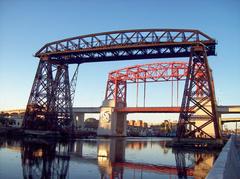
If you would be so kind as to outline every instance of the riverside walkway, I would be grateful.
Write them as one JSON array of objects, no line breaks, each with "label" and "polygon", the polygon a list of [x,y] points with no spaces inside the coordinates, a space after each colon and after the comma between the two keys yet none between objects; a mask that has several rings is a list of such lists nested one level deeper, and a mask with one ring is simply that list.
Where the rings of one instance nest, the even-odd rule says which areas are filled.
[{"label": "riverside walkway", "polygon": [[236,179],[234,178],[239,179],[240,177],[240,136],[238,135],[232,135],[228,142],[227,143],[222,150],[214,164],[214,165],[208,174],[206,178],[207,179]]}]

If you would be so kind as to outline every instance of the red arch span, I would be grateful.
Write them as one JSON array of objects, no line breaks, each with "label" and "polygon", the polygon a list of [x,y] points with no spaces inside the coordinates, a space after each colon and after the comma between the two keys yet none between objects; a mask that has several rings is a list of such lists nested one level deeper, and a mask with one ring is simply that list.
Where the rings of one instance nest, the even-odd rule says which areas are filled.
[{"label": "red arch span", "polygon": [[114,71],[110,72],[108,76],[107,86],[105,96],[105,100],[109,100],[113,99],[117,103],[124,103],[124,106],[126,106],[127,90],[127,83],[155,82],[172,81],[176,81],[185,80],[187,75],[188,67],[188,63],[186,62],[177,62],[173,61],[175,62],[161,62],[149,64],[137,65],[124,68]]}]

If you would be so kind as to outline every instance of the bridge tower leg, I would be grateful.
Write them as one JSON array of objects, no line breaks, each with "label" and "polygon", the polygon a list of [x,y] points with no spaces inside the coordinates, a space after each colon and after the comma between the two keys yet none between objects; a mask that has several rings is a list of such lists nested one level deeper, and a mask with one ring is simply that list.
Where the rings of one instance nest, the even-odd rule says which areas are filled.
[{"label": "bridge tower leg", "polygon": [[[189,62],[188,71],[183,97],[180,115],[178,124],[177,133],[178,140],[186,138],[190,139],[190,138],[194,139],[199,138],[206,139],[204,138],[213,139],[221,139],[221,135],[218,122],[219,116],[216,109],[216,102],[214,88],[213,80],[211,70],[208,63],[207,56],[207,50],[203,45],[192,46]],[[192,110],[196,112],[192,114],[188,112]]]},{"label": "bridge tower leg", "polygon": [[45,59],[40,59],[38,67],[35,77],[30,95],[27,106],[26,111],[24,118],[23,126],[25,129],[40,130],[53,130],[68,129],[72,129],[72,109],[71,94],[69,78],[68,65],[64,64],[53,64]]}]

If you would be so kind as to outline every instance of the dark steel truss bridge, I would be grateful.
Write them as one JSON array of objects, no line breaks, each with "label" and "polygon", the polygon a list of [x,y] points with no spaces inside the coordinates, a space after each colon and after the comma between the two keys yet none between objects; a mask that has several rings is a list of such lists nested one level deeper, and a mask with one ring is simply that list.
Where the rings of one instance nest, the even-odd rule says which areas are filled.
[{"label": "dark steel truss bridge", "polygon": [[[180,113],[177,135],[181,138],[194,138],[195,133],[201,131],[206,126],[210,124],[214,125],[215,134],[214,137],[206,134],[207,137],[214,138],[221,138],[217,117],[213,80],[207,57],[215,54],[216,41],[212,38],[199,30],[185,29],[139,29],[135,30],[125,30],[99,33],[80,36],[47,43],[34,56],[39,58],[39,63],[28,102],[24,119],[23,127],[27,129],[40,130],[55,130],[68,131],[73,129],[73,123],[72,108],[79,64],[85,63],[96,62],[142,59],[188,57],[189,59],[185,86]],[[194,126],[196,129],[190,132],[186,130],[188,125],[194,125],[190,122],[192,114],[189,111],[201,108],[209,118],[201,127]],[[69,64],[77,64],[76,70],[72,77],[69,76]],[[210,103],[211,109],[207,109],[203,104]],[[195,94],[200,90],[202,94]]]}]

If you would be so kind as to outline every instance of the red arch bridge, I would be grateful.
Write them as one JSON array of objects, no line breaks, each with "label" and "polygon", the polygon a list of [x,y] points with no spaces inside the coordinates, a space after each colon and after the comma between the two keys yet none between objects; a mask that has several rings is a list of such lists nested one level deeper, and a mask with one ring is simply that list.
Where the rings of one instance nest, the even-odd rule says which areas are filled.
[{"label": "red arch bridge", "polygon": [[[180,114],[177,132],[178,138],[194,138],[198,137],[203,138],[221,139],[218,121],[218,114],[216,108],[216,104],[213,81],[207,57],[215,54],[215,49],[216,41],[207,35],[197,30],[183,29],[142,29],[138,30],[128,30],[108,32],[80,36],[48,43],[41,48],[35,55],[40,59],[28,102],[24,119],[23,127],[27,129],[42,130],[71,130],[73,125],[72,105],[77,78],[78,66],[70,81],[68,66],[71,64],[77,64],[95,62],[126,60],[158,58],[166,58],[189,57],[188,65],[185,63],[161,63],[153,65],[145,65],[133,68],[141,71],[135,73],[129,68],[116,71],[110,74],[108,82],[105,104],[101,107],[101,118],[98,133],[104,135],[124,135],[124,114],[113,110],[126,107],[126,93],[125,82],[128,80],[145,82],[151,80],[185,80],[184,92],[181,107],[178,111]],[[126,75],[122,75],[121,71],[126,70]],[[170,71],[169,75],[166,73]]]}]

